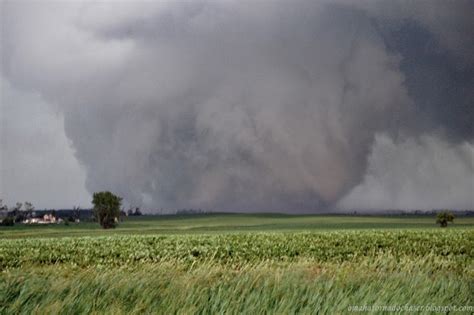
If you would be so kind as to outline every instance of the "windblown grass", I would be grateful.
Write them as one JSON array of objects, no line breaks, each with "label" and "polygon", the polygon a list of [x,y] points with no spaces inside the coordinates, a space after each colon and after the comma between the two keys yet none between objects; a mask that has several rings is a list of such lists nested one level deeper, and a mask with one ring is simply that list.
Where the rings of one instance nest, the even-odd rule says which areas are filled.
[{"label": "windblown grass", "polygon": [[154,313],[163,314],[294,314],[345,314],[351,306],[450,306],[469,307],[467,313],[473,310],[474,284],[474,229],[438,229],[434,230],[367,230],[289,233],[240,233],[236,234],[104,236],[98,237],[21,239],[0,240],[0,314],[80,314],[87,313],[132,314]]},{"label": "windblown grass", "polygon": [[291,314],[295,313],[310,314],[346,314],[350,305],[472,305],[473,290],[472,283],[467,276],[440,269],[434,272],[432,261],[421,258],[395,263],[394,257],[389,256],[365,257],[357,263],[347,262],[341,264],[327,263],[316,264],[312,262],[304,261],[277,264],[269,262],[243,264],[238,268],[207,263],[196,266],[168,264],[145,264],[133,269],[125,268],[108,269],[93,267],[84,269],[75,267],[37,267],[3,273],[0,278],[0,312],[15,314],[44,314],[57,313],[70,314],[93,313],[126,314],[158,313],[163,314],[215,314],[219,313],[234,314]]},{"label": "windblown grass", "polygon": [[126,236],[94,237],[51,239],[31,239],[5,240],[0,242],[0,269],[20,267],[34,265],[67,264],[84,267],[100,265],[109,266],[122,266],[143,263],[177,262],[186,264],[205,263],[203,262],[230,264],[257,263],[263,261],[297,261],[301,259],[312,260],[316,262],[331,262],[355,261],[362,257],[370,257],[381,254],[391,254],[395,257],[444,257],[455,268],[461,267],[474,256],[474,230],[458,230],[429,231],[417,230],[393,231],[354,231],[307,233],[248,233],[216,235]]}]

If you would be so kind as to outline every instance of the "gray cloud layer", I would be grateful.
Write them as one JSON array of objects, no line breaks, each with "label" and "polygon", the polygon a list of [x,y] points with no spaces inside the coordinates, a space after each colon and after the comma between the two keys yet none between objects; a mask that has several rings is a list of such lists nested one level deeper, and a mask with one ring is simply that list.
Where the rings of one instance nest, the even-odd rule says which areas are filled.
[{"label": "gray cloud layer", "polygon": [[368,210],[393,209],[441,209],[445,208],[466,209],[472,209],[474,205],[473,199],[474,185],[474,146],[466,142],[460,145],[453,145],[439,139],[429,136],[424,136],[417,140],[411,139],[395,144],[392,139],[382,135],[376,137],[376,141],[369,159],[369,168],[362,183],[356,187],[340,201],[340,207],[348,209],[356,208]]},{"label": "gray cloud layer", "polygon": [[[379,178],[384,170],[396,177],[402,175],[369,155],[379,152],[373,145],[377,134],[400,143],[402,152],[421,149],[404,143],[427,133],[436,142],[453,144],[430,145],[435,149],[450,152],[454,157],[432,164],[436,168],[467,167],[467,184],[472,177],[472,153],[458,158],[457,146],[473,147],[465,143],[472,140],[472,104],[465,99],[473,93],[463,82],[473,82],[473,52],[471,20],[465,13],[471,5],[468,1],[413,3],[406,2],[286,1],[267,2],[211,1],[141,3],[129,2],[93,4],[74,1],[69,3],[29,2],[3,2],[2,72],[15,85],[37,91],[64,115],[65,130],[76,151],[76,157],[86,168],[88,192],[109,189],[124,196],[129,203],[168,208],[197,207],[219,210],[308,211],[331,207],[352,191],[342,204],[346,207],[357,207],[364,203],[354,188],[367,178],[367,163],[375,164]],[[427,101],[433,81],[445,85],[440,94],[454,98],[455,104]],[[411,51],[406,48],[419,40],[429,39],[424,48]],[[463,193],[458,204],[473,205],[472,197]],[[438,58],[446,57],[447,68],[441,67]],[[401,204],[387,198],[388,207]],[[443,80],[448,73],[459,81]],[[407,162],[406,168],[416,168],[419,164]],[[394,157],[380,153],[387,162]]]},{"label": "gray cloud layer", "polygon": [[84,188],[85,174],[74,158],[74,153],[68,140],[65,135],[62,116],[52,111],[50,106],[36,93],[29,93],[16,89],[6,80],[0,77],[0,149],[0,197],[5,205],[14,206],[16,202],[31,201],[36,208],[64,208],[79,205],[83,207],[90,206],[90,196]]}]

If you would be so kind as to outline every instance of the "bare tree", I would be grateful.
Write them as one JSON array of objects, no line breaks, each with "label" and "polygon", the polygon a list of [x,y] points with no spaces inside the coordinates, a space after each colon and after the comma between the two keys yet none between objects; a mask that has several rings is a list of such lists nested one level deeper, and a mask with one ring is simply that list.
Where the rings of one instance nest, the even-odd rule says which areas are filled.
[{"label": "bare tree", "polygon": [[8,209],[7,205],[4,205],[3,203],[3,199],[0,199],[0,211],[8,211]]},{"label": "bare tree", "polygon": [[26,201],[24,204],[24,207],[25,211],[32,211],[34,210],[34,206],[30,202]]},{"label": "bare tree", "polygon": [[35,210],[35,208],[31,202],[25,201],[25,211],[27,214],[27,215],[31,217],[31,216]]},{"label": "bare tree", "polygon": [[23,204],[21,202],[17,202],[15,207],[14,210],[17,211],[21,211]]},{"label": "bare tree", "polygon": [[24,206],[24,210],[27,214],[28,217],[31,217],[35,208],[32,204],[31,202],[25,201]]},{"label": "bare tree", "polygon": [[74,220],[79,220],[80,218],[80,214],[81,208],[78,206],[74,206],[73,209],[73,216]]}]

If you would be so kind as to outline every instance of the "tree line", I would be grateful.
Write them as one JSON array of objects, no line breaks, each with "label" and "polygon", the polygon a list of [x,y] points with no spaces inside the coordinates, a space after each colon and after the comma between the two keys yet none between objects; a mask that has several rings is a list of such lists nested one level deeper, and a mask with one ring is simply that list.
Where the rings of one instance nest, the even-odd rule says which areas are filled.
[{"label": "tree line", "polygon": [[[93,194],[93,217],[104,229],[115,228],[123,216],[139,216],[143,214],[138,207],[130,208],[127,212],[121,210],[122,198],[109,191],[102,191]],[[15,206],[11,209],[4,205],[2,199],[0,199],[0,211],[7,212],[7,216],[1,221],[1,225],[8,226],[14,225],[15,222],[22,222],[26,219],[32,217],[35,208],[31,202],[26,201],[25,203],[17,202]],[[448,210],[437,212],[436,219],[436,223],[443,227],[447,227],[449,223],[454,221],[454,214]],[[66,222],[79,219],[81,209],[78,207],[74,207],[71,215]],[[188,209],[190,210],[178,210],[177,215],[189,214],[198,214],[205,213],[200,210]],[[52,215],[57,215],[54,211]]]}]

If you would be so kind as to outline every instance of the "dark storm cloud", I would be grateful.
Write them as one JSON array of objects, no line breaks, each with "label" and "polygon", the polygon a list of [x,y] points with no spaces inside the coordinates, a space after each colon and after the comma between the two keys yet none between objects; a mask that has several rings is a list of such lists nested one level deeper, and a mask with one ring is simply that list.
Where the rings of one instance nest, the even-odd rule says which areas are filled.
[{"label": "dark storm cloud", "polygon": [[464,12],[470,4],[462,2],[433,2],[408,4],[404,2],[288,1],[268,2],[210,1],[142,3],[128,2],[74,3],[30,2],[3,2],[2,71],[15,84],[38,91],[64,114],[65,130],[76,150],[77,157],[87,170],[88,191],[110,189],[124,196],[129,203],[160,207],[198,207],[222,210],[311,210],[333,205],[365,179],[368,161],[377,133],[400,139],[433,133],[449,142],[472,141],[471,119],[473,111],[467,97],[472,96],[473,68],[470,21]]},{"label": "dark storm cloud", "polygon": [[[413,21],[396,24],[392,24],[381,33],[384,37],[384,41],[389,50],[399,54],[403,57],[400,64],[400,69],[405,75],[405,85],[410,96],[414,101],[414,108],[420,129],[431,130],[437,128],[443,128],[445,135],[456,141],[472,140],[474,136],[473,122],[474,118],[474,106],[473,102],[474,92],[474,49],[470,49],[471,53],[470,57],[452,54],[450,50],[443,49],[438,46],[439,39],[427,29]],[[466,34],[466,44],[470,45],[472,34]]]}]

